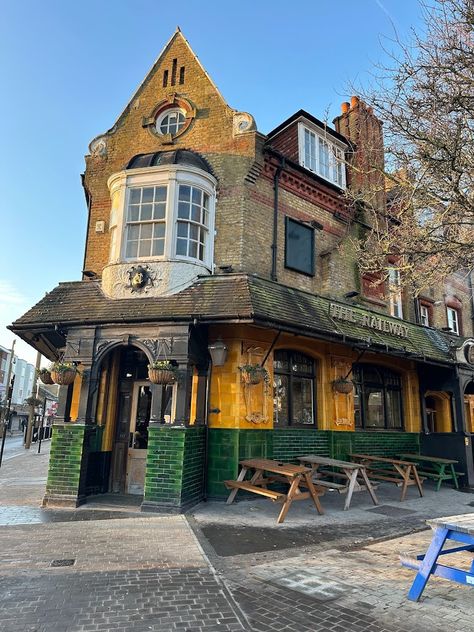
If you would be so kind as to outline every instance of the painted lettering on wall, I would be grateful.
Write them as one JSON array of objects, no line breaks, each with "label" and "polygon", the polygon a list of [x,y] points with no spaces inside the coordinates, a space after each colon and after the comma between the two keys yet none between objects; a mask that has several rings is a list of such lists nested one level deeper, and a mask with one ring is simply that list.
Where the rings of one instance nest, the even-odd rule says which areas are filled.
[{"label": "painted lettering on wall", "polygon": [[350,308],[342,305],[331,303],[329,307],[329,313],[332,318],[347,321],[371,329],[376,330],[393,335],[401,337],[408,338],[408,327],[401,322],[396,322],[371,314],[361,314]]}]

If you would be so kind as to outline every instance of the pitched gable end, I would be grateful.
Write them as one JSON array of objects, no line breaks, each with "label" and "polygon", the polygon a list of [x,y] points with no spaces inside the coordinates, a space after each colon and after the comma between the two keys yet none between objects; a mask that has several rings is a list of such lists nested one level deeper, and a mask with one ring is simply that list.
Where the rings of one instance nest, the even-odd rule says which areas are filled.
[{"label": "pitched gable end", "polygon": [[[112,127],[109,131],[113,131],[121,123],[143,91],[157,73],[161,73],[159,84],[170,92],[181,92],[186,91],[186,84],[190,76],[197,72],[207,79],[211,87],[221,101],[224,106],[229,107],[222,95],[199,60],[178,26],[160,53],[147,74]],[[184,56],[188,59],[183,59],[183,46],[184,48]]]}]

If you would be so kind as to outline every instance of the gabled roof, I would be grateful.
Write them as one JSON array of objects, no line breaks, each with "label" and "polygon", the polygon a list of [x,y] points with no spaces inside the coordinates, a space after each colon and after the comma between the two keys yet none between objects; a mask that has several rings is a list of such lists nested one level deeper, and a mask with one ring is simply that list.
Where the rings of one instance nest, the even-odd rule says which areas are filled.
[{"label": "gabled roof", "polygon": [[[193,322],[195,318],[202,323],[246,322],[312,337],[366,348],[370,351],[395,355],[419,361],[429,360],[449,364],[454,362],[449,336],[440,331],[386,316],[358,306],[346,304],[246,274],[228,274],[200,277],[193,285],[174,295],[165,297],[141,297],[125,299],[110,299],[104,295],[98,282],[85,281],[62,283],[8,328],[34,346],[34,336],[43,331],[54,332],[76,326],[162,322]],[[403,337],[384,331],[369,329],[360,324],[365,316],[381,318],[396,327],[406,326],[407,336]],[[344,306],[356,314],[356,321],[335,319],[331,315],[331,304]]]},{"label": "gabled roof", "polygon": [[159,66],[163,57],[178,38],[182,40],[191,53],[195,61],[199,66],[209,81],[224,104],[227,105],[227,104],[221,93],[201,63],[191,47],[188,41],[184,36],[179,26],[177,26],[175,31],[166,44],[160,53],[150,69],[129,100],[127,104],[109,131],[113,130],[119,123],[122,118],[128,111],[132,102],[138,97],[150,78],[155,72]]}]

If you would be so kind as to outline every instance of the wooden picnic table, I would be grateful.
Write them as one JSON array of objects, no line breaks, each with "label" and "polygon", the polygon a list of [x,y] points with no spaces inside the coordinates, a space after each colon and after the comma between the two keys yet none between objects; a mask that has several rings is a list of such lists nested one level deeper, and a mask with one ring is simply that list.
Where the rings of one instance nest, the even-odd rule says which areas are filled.
[{"label": "wooden picnic table", "polygon": [[[378,501],[373,488],[367,475],[366,466],[361,463],[350,462],[311,454],[297,458],[304,464],[309,465],[312,469],[313,481],[316,485],[329,488],[335,489],[340,493],[347,493],[345,501],[344,510],[349,510],[352,497],[354,491],[368,491],[374,504],[377,505]],[[338,477],[341,473],[318,469],[322,466],[336,468],[342,471],[342,477],[346,480],[342,484],[318,478],[323,475],[327,477]],[[362,485],[358,482],[358,478],[362,478],[364,485]]]},{"label": "wooden picnic table", "polygon": [[[438,563],[438,556],[466,551],[470,552],[474,551],[474,514],[467,514],[428,520],[427,524],[433,529],[433,537],[426,553],[412,558],[401,555],[400,559],[403,566],[417,570],[417,574],[407,597],[413,601],[419,601],[430,575],[438,576],[460,584],[474,586],[474,558],[471,562],[470,570],[468,571],[456,567],[443,565]],[[447,539],[461,542],[463,546],[442,550]]]},{"label": "wooden picnic table", "polygon": [[[441,485],[444,480],[453,480],[456,489],[459,489],[457,477],[458,474],[455,470],[455,466],[459,462],[456,460],[449,459],[427,455],[420,455],[409,453],[403,453],[399,455],[402,459],[415,461],[418,465],[418,474],[424,477],[432,478],[437,481],[436,491],[439,491]],[[450,471],[445,471],[448,466]]]},{"label": "wooden picnic table", "polygon": [[[273,501],[283,502],[283,505],[276,523],[283,523],[292,501],[311,498],[319,514],[324,513],[318,497],[324,493],[323,488],[316,488],[312,481],[312,468],[267,459],[260,458],[240,461],[242,468],[237,479],[224,481],[227,488],[232,490],[226,502],[231,505],[239,489],[267,497]],[[268,489],[267,485],[274,482],[282,482],[288,484],[289,488],[287,492],[276,491]],[[249,470],[255,471],[249,480],[245,480]],[[309,491],[301,491],[301,484]]]},{"label": "wooden picnic table", "polygon": [[[405,499],[408,486],[416,485],[421,498],[423,495],[422,483],[418,474],[416,465],[414,462],[373,455],[359,454],[350,453],[350,457],[358,462],[363,463],[367,468],[369,479],[391,482],[402,487],[400,502]],[[384,466],[390,466],[391,471],[387,468]]]}]

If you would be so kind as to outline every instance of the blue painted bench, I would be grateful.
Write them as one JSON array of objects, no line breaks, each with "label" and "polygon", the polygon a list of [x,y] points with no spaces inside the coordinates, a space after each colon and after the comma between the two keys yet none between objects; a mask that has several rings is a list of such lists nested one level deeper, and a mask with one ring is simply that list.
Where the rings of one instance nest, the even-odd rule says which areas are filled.
[{"label": "blue painted bench", "polygon": [[[400,561],[403,566],[417,570],[417,574],[408,595],[408,600],[419,601],[431,574],[458,583],[474,587],[474,558],[469,571],[438,563],[438,556],[466,551],[474,551],[474,513],[467,514],[436,519],[427,521],[433,530],[432,540],[425,554],[419,555],[414,559],[400,555]],[[451,540],[462,543],[462,546],[442,550],[447,540]]]}]

